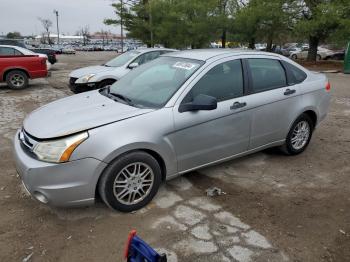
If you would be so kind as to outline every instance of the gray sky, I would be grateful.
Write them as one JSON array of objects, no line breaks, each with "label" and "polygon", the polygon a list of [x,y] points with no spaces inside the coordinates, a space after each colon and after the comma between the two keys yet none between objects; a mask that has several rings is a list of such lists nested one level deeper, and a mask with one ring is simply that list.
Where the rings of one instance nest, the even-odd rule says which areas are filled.
[{"label": "gray sky", "polygon": [[103,23],[104,18],[113,18],[115,15],[111,6],[112,0],[0,0],[0,34],[6,34],[11,31],[18,31],[23,35],[40,34],[44,29],[37,17],[48,18],[53,22],[52,33],[56,33],[56,18],[53,12],[54,8],[59,11],[59,21],[60,33],[68,33],[73,34],[82,27],[86,25],[90,26],[90,32],[100,31],[102,29],[107,30],[111,30],[112,33],[120,33],[120,30],[114,26],[105,26]]}]

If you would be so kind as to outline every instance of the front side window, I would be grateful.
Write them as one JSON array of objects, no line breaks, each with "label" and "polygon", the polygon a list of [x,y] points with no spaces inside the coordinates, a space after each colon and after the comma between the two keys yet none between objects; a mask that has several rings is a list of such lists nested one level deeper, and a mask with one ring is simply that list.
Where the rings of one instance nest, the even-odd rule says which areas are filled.
[{"label": "front side window", "polygon": [[218,102],[227,100],[242,96],[243,94],[243,76],[242,71],[241,60],[233,60],[217,65],[208,71],[195,85],[185,98],[183,103],[191,102],[195,97],[201,94],[211,96],[216,98]]},{"label": "front side window", "polygon": [[111,60],[105,64],[105,66],[110,67],[119,67],[124,65],[133,58],[137,56],[140,53],[137,51],[128,51]]},{"label": "front side window", "polygon": [[148,108],[159,108],[165,105],[166,103],[182,85],[204,62],[202,61],[182,58],[168,57],[160,57],[160,58],[152,61],[146,64],[141,67],[137,67],[110,87],[110,93],[119,94],[127,98],[130,102],[136,106]]},{"label": "front side window", "polygon": [[286,76],[284,69],[280,63],[279,60],[269,59],[258,58],[254,59],[247,59],[249,69],[250,69],[252,80],[252,84],[253,92],[256,93],[277,88],[283,87],[287,85]]}]

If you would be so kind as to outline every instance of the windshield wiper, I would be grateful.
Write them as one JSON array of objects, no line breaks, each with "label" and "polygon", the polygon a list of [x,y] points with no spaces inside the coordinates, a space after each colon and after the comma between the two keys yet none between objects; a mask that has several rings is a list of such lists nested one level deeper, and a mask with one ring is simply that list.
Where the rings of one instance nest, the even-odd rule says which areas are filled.
[{"label": "windshield wiper", "polygon": [[109,92],[107,93],[111,96],[118,98],[118,99],[123,101],[127,103],[128,105],[133,106],[135,105],[133,104],[131,99],[121,94],[117,93],[111,92],[108,90]]}]

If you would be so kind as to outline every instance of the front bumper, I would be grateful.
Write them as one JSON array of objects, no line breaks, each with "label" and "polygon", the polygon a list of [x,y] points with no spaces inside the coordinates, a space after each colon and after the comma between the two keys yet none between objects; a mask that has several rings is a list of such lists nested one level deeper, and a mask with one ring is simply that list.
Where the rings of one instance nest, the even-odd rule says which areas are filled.
[{"label": "front bumper", "polygon": [[55,206],[63,207],[88,205],[94,203],[96,186],[100,175],[106,166],[105,163],[93,158],[88,158],[59,164],[43,162],[36,159],[28,153],[19,138],[19,130],[14,139],[14,156],[16,168],[22,180],[25,187],[33,197],[43,203]]},{"label": "front bumper", "polygon": [[75,83],[78,78],[75,78],[71,77],[69,81],[69,87],[71,91],[75,93],[79,93],[93,90],[98,88],[98,83],[92,82],[94,83],[75,84],[77,83]]}]

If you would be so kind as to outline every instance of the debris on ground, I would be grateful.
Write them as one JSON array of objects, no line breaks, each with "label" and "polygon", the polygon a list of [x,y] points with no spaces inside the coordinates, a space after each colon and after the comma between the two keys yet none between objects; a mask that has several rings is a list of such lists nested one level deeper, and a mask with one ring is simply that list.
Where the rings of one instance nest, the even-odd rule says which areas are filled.
[{"label": "debris on ground", "polygon": [[207,196],[213,197],[214,196],[225,195],[226,193],[219,188],[217,187],[211,187],[213,188],[209,188],[206,190]]},{"label": "debris on ground", "polygon": [[31,257],[33,256],[34,252],[31,253],[26,257],[22,260],[22,262],[26,262],[30,261]]}]

